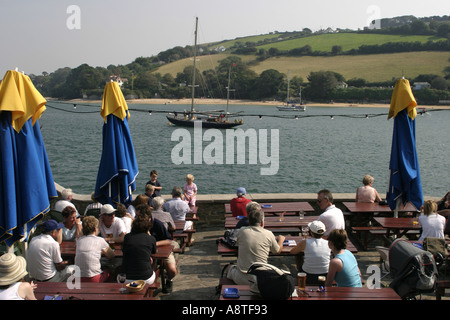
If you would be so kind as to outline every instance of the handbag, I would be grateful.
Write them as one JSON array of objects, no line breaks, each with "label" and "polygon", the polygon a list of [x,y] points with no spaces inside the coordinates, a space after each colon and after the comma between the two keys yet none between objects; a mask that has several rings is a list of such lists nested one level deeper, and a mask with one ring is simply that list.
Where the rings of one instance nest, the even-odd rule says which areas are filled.
[{"label": "handbag", "polygon": [[249,269],[247,273],[256,276],[256,282],[259,292],[263,299],[268,300],[285,300],[292,296],[295,289],[296,282],[293,276],[287,271],[282,270],[272,265],[265,263],[254,263]]}]

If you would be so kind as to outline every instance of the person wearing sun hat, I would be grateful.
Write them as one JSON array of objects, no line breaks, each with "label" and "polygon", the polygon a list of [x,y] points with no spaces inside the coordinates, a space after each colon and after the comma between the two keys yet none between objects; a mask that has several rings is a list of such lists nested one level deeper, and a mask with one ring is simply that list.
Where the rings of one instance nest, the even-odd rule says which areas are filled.
[{"label": "person wearing sun hat", "polygon": [[62,229],[65,225],[63,223],[59,223],[51,219],[43,222],[43,233],[31,239],[26,255],[27,265],[27,269],[31,278],[40,281],[62,282],[68,279],[74,271],[72,267],[68,266],[68,262],[62,260],[60,249],[60,245],[57,240],[61,238]]},{"label": "person wearing sun hat", "polygon": [[322,238],[326,231],[325,224],[317,220],[308,224],[310,237],[304,240],[302,240],[291,250],[291,254],[295,255],[298,270],[307,274],[306,283],[308,285],[324,285],[318,279],[319,276],[327,276],[330,259],[331,251],[328,245],[328,241]]},{"label": "person wearing sun hat", "polygon": [[12,253],[4,253],[0,258],[0,300],[36,300],[34,293],[35,284],[21,281],[28,273],[26,270],[26,260],[21,256],[17,256]]},{"label": "person wearing sun hat", "polygon": [[232,214],[233,217],[240,216],[247,216],[246,205],[251,202],[251,200],[244,197],[246,193],[246,189],[243,187],[239,187],[236,192],[237,197],[232,199],[230,202],[230,207]]}]

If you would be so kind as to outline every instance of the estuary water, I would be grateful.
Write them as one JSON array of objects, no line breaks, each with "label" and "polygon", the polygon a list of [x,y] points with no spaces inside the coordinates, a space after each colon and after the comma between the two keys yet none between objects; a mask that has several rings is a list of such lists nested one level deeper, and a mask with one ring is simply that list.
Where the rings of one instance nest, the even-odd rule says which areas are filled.
[{"label": "estuary water", "polygon": [[[164,194],[169,194],[173,186],[184,186],[186,173],[193,174],[200,194],[223,194],[234,193],[237,187],[244,186],[248,193],[314,193],[323,188],[327,188],[336,193],[355,192],[365,174],[371,174],[375,179],[374,186],[384,199],[388,185],[390,152],[393,126],[393,120],[387,120],[388,108],[322,107],[309,106],[306,112],[299,113],[278,111],[275,106],[261,106],[231,105],[229,112],[242,112],[244,124],[230,131],[187,128],[177,127],[169,124],[164,111],[182,112],[190,109],[190,105],[159,105],[129,104],[130,114],[129,125],[139,168],[134,194],[143,193],[151,170],[157,170]],[[80,194],[89,194],[94,190],[102,148],[102,133],[103,119],[100,115],[99,105],[74,105],[49,102],[47,109],[41,117],[40,125],[55,182]],[[442,197],[449,189],[450,174],[449,165],[450,110],[427,112],[416,117],[416,134],[418,154],[424,195]],[[227,134],[246,137],[244,144],[236,139],[233,149],[227,142]],[[223,105],[199,105],[199,111],[223,109]]]}]

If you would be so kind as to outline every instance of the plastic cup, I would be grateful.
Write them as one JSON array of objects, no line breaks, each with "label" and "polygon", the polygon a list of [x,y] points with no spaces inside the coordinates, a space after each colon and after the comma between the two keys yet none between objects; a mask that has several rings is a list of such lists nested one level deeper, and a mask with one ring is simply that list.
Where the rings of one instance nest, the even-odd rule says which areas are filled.
[{"label": "plastic cup", "polygon": [[301,272],[297,274],[297,278],[298,282],[297,284],[300,291],[305,291],[306,287],[306,280],[307,274],[302,272]]}]

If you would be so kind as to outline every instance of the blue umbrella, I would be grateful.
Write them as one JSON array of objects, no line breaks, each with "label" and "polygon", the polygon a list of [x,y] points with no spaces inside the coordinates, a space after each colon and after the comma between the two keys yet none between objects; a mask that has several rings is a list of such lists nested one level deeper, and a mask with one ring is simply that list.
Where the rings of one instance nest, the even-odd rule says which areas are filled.
[{"label": "blue umbrella", "polygon": [[27,239],[29,232],[34,226],[50,209],[50,197],[57,197],[55,186],[44,143],[41,134],[38,120],[44,111],[46,101],[33,85],[29,77],[15,71],[7,71],[0,85],[0,202],[0,242],[4,241],[10,247],[17,241],[23,238]]},{"label": "blue umbrella", "polygon": [[115,206],[119,203],[128,204],[132,201],[132,193],[136,188],[135,184],[137,175],[139,173],[133,145],[128,125],[128,118],[129,116],[128,107],[121,91],[116,82],[110,82],[105,86],[101,114],[105,122],[103,126],[103,146],[95,190],[95,196],[101,204],[107,203]]},{"label": "blue umbrella", "polygon": [[395,211],[395,216],[397,216],[397,209],[400,204],[404,205],[408,202],[412,203],[418,210],[423,205],[423,196],[418,159],[416,147],[415,132],[415,120],[417,103],[412,93],[408,79],[399,79],[396,83],[392,97],[388,119],[394,116],[394,123],[390,163],[389,167],[390,171],[389,188],[386,195],[386,199],[391,209]]}]

